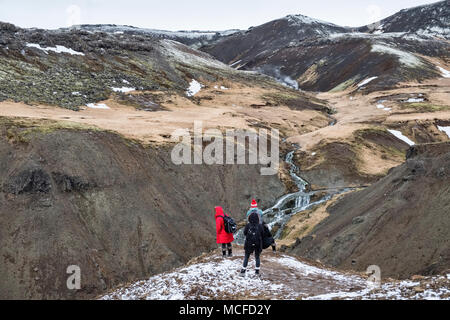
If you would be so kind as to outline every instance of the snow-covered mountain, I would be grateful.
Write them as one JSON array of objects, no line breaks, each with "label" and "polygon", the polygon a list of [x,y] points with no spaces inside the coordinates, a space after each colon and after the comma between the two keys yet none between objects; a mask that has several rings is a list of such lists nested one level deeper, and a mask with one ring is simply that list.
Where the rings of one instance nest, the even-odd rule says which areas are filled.
[{"label": "snow-covered mountain", "polygon": [[450,45],[448,41],[450,12],[448,0],[433,4],[404,10],[375,24],[359,28],[346,28],[300,15],[291,15],[223,38],[201,48],[234,68],[246,70],[255,70],[272,76],[289,85],[303,89],[318,91],[341,90],[353,86],[367,78],[374,77],[379,78],[368,86],[369,90],[389,88],[403,81],[420,80],[440,77],[441,73],[436,66],[422,57],[449,59]]},{"label": "snow-covered mountain", "polygon": [[249,28],[248,30],[237,32],[221,39],[215,43],[204,47],[203,50],[207,51],[223,62],[231,64],[236,68],[252,68],[247,66],[261,57],[269,56],[277,51],[277,50],[291,46],[308,39],[316,38],[350,31],[350,29],[301,15],[289,15],[285,17],[268,22],[259,26]]},{"label": "snow-covered mountain", "polygon": [[244,82],[261,75],[238,72],[210,55],[174,40],[180,37],[193,42],[203,39],[212,39],[218,34],[189,32],[174,33],[111,25],[85,26],[53,30],[31,29],[23,29],[7,23],[0,22],[0,101],[11,99],[17,101],[40,102],[72,108],[106,99],[113,92],[123,92],[122,87],[129,91],[138,90],[174,90],[181,93],[185,92],[193,78],[203,77],[212,80],[213,73],[219,77],[239,74]]},{"label": "snow-covered mountain", "polygon": [[373,24],[358,28],[358,31],[374,33],[390,33],[394,32],[413,33],[424,36],[441,38],[449,40],[450,38],[450,1],[441,1],[433,4],[419,6],[412,8],[404,9],[393,15]]},{"label": "snow-covered mountain", "polygon": [[156,38],[174,40],[196,48],[213,42],[223,37],[239,32],[237,29],[233,29],[222,31],[205,31],[191,30],[171,31],[155,29],[132,27],[134,26],[107,24],[93,24],[89,25],[85,24],[83,25],[76,25],[67,29],[72,30],[82,30],[92,32],[101,32],[119,35],[126,35],[130,36],[135,35],[143,35],[152,36]]}]

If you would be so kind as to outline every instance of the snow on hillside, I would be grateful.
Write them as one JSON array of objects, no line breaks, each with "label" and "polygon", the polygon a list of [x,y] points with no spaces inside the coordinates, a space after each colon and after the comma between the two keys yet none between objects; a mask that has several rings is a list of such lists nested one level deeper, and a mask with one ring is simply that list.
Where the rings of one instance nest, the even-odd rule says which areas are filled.
[{"label": "snow on hillside", "polygon": [[424,98],[410,98],[405,101],[407,103],[414,103],[423,102],[424,100]]},{"label": "snow on hillside", "polygon": [[381,109],[385,111],[390,111],[393,109],[391,108],[386,107],[382,104],[380,103],[375,106],[379,109]]},{"label": "snow on hillside", "polygon": [[340,27],[336,25],[335,24],[318,19],[313,18],[299,14],[295,15],[289,15],[284,18],[288,20],[291,24],[294,24],[300,26],[303,24],[319,24],[326,25],[334,27]]},{"label": "snow on hillside", "polygon": [[106,104],[100,103],[90,103],[86,105],[88,108],[97,109],[110,109]]},{"label": "snow on hillside", "polygon": [[362,87],[374,80],[378,78],[378,76],[374,76],[364,80],[357,85],[358,87]]},{"label": "snow on hillside", "polygon": [[111,89],[115,92],[125,93],[133,91],[137,90],[135,89],[137,88],[127,87],[119,87],[121,88],[112,87]]},{"label": "snow on hillside", "polygon": [[[379,284],[369,281],[362,275],[340,272],[331,270],[303,262],[291,256],[267,251],[263,252],[261,266],[262,277],[254,276],[254,258],[250,258],[249,269],[245,277],[240,277],[239,273],[243,259],[243,250],[236,250],[235,255],[231,258],[223,258],[216,254],[207,254],[193,260],[185,266],[117,289],[99,298],[104,300],[115,299],[177,300],[188,299],[281,299],[285,300],[300,299],[402,299],[449,299],[450,291],[447,289],[450,275],[426,279],[426,284],[419,281],[396,281]],[[423,287],[419,294],[418,285]]]},{"label": "snow on hillside", "polygon": [[439,66],[436,67],[440,70],[440,71],[442,75],[442,77],[446,78],[450,78],[450,71],[447,70]]},{"label": "snow on hillside", "polygon": [[382,33],[378,32],[376,33],[354,32],[349,32],[345,33],[334,33],[330,34],[325,38],[332,40],[336,40],[338,41],[344,39],[364,39],[375,40],[394,41],[400,39],[414,41],[426,41],[433,40],[433,36],[425,34],[415,34],[403,32],[396,32]]},{"label": "snow on hillside", "polygon": [[438,130],[439,130],[447,134],[447,135],[450,139],[450,126],[437,126]]},{"label": "snow on hillside", "polygon": [[430,4],[423,5],[416,7],[411,7],[400,11],[382,20],[358,29],[372,31],[376,30],[375,26],[382,25],[382,32],[400,31],[444,39],[448,39],[450,33],[449,22],[450,24],[449,13],[450,6],[448,5],[448,1],[441,1]]},{"label": "snow on hillside", "polygon": [[140,28],[131,26],[123,25],[115,25],[106,24],[102,25],[76,25],[69,27],[72,29],[79,29],[88,30],[94,32],[103,32],[112,33],[120,35],[127,32],[131,33],[152,34],[152,35],[170,38],[180,38],[193,39],[202,38],[210,40],[215,36],[226,36],[230,35],[241,30],[233,29],[221,31],[206,31],[190,30],[172,31],[156,29],[144,28]]},{"label": "snow on hillside", "polygon": [[425,28],[417,30],[417,34],[432,37],[437,37],[448,38],[450,33],[450,28],[442,28],[435,26],[430,26]]},{"label": "snow on hillside", "polygon": [[403,135],[400,131],[396,130],[390,130],[388,129],[389,132],[399,139],[403,141],[409,145],[411,146],[416,144],[415,143],[407,137]]},{"label": "snow on hillside", "polygon": [[194,79],[191,80],[190,85],[186,92],[186,94],[188,97],[192,97],[193,96],[199,92],[203,86],[203,85],[199,83],[199,82]]},{"label": "snow on hillside", "polygon": [[174,59],[175,61],[187,64],[198,66],[202,66],[213,67],[219,69],[227,69],[229,72],[234,70],[227,65],[217,60],[205,53],[200,51],[197,51],[189,47],[175,41],[171,40],[164,39],[160,41],[162,47],[162,51],[166,56],[168,58]]},{"label": "snow on hillside", "polygon": [[371,51],[374,52],[385,54],[389,54],[397,56],[399,59],[400,63],[410,67],[416,67],[421,65],[422,63],[414,54],[395,48],[383,43],[373,44]]},{"label": "snow on hillside", "polygon": [[26,46],[29,47],[38,49],[44,51],[47,55],[49,51],[51,51],[57,53],[65,53],[73,55],[80,55],[84,56],[84,53],[75,51],[75,50],[59,45],[57,45],[54,47],[42,47],[38,44],[32,43],[26,43]]}]

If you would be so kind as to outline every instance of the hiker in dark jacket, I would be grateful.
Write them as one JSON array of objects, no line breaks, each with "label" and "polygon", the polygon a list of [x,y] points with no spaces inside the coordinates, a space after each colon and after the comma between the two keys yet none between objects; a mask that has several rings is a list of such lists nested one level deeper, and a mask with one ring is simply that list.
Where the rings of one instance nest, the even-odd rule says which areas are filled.
[{"label": "hiker in dark jacket", "polygon": [[216,231],[216,243],[221,244],[223,257],[226,257],[227,251],[228,249],[228,257],[232,257],[232,241],[234,241],[234,239],[233,234],[229,233],[226,232],[225,227],[223,216],[226,215],[224,212],[222,207],[218,206],[215,209]]},{"label": "hiker in dark jacket", "polygon": [[263,234],[264,230],[257,212],[251,212],[248,218],[248,222],[244,229],[245,240],[244,247],[245,251],[245,255],[242,269],[240,275],[245,276],[250,255],[253,253],[255,254],[256,267],[255,268],[255,274],[258,275],[260,274],[260,255],[262,251],[263,245]]},{"label": "hiker in dark jacket", "polygon": [[[264,248],[268,248],[268,246],[272,246],[272,251],[276,252],[276,244],[272,236],[268,226],[265,222],[264,224],[263,216],[263,212],[260,208],[259,210],[257,203],[255,199],[252,199],[251,206],[246,215],[248,220],[249,215],[253,212],[257,213],[259,218],[259,222],[263,225],[264,234],[263,235]],[[266,241],[270,241],[270,243],[266,243]]]}]

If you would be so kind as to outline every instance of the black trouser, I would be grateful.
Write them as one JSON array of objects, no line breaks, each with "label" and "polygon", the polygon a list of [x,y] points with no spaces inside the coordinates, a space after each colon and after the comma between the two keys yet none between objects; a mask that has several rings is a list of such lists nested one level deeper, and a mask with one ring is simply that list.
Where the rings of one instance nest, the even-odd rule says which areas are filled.
[{"label": "black trouser", "polygon": [[[248,251],[245,251],[244,261],[243,264],[243,268],[246,269],[248,264],[249,258],[252,252]],[[257,271],[260,267],[260,252],[256,251],[254,251],[255,255],[256,267]]]},{"label": "black trouser", "polygon": [[228,247],[228,255],[231,256],[232,254],[232,244],[230,243],[222,243],[222,252],[224,257],[226,255],[226,251]]}]

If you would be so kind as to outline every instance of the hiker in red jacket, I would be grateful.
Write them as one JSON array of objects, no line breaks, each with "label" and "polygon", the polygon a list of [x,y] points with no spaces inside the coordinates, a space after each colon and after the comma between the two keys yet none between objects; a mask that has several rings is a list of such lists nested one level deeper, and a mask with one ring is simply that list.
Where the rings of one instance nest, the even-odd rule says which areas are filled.
[{"label": "hiker in red jacket", "polygon": [[223,257],[226,257],[226,252],[228,248],[228,257],[232,257],[232,246],[231,242],[235,240],[232,233],[226,233],[225,228],[224,220],[222,217],[227,214],[225,214],[222,207],[218,206],[215,209],[216,229],[216,233],[217,243],[222,245],[222,251]]}]

